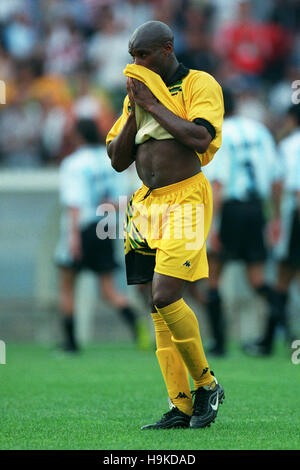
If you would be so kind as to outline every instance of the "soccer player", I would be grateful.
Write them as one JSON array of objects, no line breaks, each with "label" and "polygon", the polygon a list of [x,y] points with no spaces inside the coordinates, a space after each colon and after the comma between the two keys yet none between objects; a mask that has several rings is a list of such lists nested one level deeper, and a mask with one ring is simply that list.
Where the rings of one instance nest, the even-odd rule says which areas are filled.
[{"label": "soccer player", "polygon": [[[160,429],[178,427],[201,428],[207,426],[216,418],[219,406],[224,397],[224,390],[212,373],[204,352],[197,319],[194,313],[183,299],[184,288],[188,283],[209,276],[205,244],[212,217],[212,197],[210,185],[201,170],[201,166],[211,160],[221,144],[221,131],[224,108],[221,88],[214,78],[205,72],[190,70],[178,62],[174,52],[172,31],[165,23],[151,20],[137,28],[129,40],[129,50],[134,62],[126,67],[128,95],[124,99],[123,113],[108,134],[106,141],[111,164],[116,171],[121,172],[135,161],[137,172],[143,183],[142,187],[135,192],[128,205],[125,235],[125,257],[128,284],[142,284],[152,281],[152,316],[155,328],[157,350],[156,354],[167,389],[171,409],[159,420],[153,424],[146,425],[141,429]],[[195,390],[190,392],[189,373],[193,381]]]},{"label": "soccer player", "polygon": [[289,290],[290,286],[295,277],[300,270],[300,104],[290,106],[286,116],[286,121],[283,126],[290,134],[279,143],[279,152],[283,169],[283,195],[280,210],[281,225],[280,236],[277,246],[275,247],[274,254],[279,262],[277,278],[274,288],[273,299],[269,316],[268,316],[262,338],[261,338],[252,345],[248,345],[247,352],[256,355],[269,355],[273,352],[275,335],[277,327],[281,326],[285,333],[287,341],[292,341],[292,335],[289,324],[287,306],[288,308]]},{"label": "soccer player", "polygon": [[266,235],[265,230],[266,222],[264,212],[264,203],[271,198],[273,216],[269,227],[275,237],[279,224],[279,205],[281,190],[279,162],[275,141],[267,128],[261,123],[236,114],[235,109],[235,101],[233,93],[224,89],[223,93],[224,97],[225,117],[222,131],[223,137],[222,147],[218,153],[218,158],[208,165],[206,175],[212,184],[214,197],[214,226],[210,234],[209,245],[209,257],[210,273],[207,306],[208,317],[215,342],[211,352],[217,355],[224,355],[226,351],[226,334],[225,320],[219,288],[220,278],[225,263],[230,261],[239,260],[245,263],[248,281],[256,293],[263,296],[268,301],[268,309],[272,294],[272,288],[265,282],[264,266],[267,256]]},{"label": "soccer player", "polygon": [[56,262],[59,268],[60,307],[64,339],[63,350],[70,352],[77,352],[79,347],[74,328],[74,304],[76,279],[80,271],[89,270],[97,275],[103,298],[118,311],[129,327],[134,338],[137,339],[139,327],[137,316],[129,304],[127,297],[116,288],[114,281],[113,272],[118,266],[115,259],[113,241],[110,237],[103,239],[98,238],[96,230],[100,217],[96,215],[98,206],[102,203],[115,201],[117,196],[116,187],[120,181],[108,163],[106,148],[101,141],[96,123],[90,119],[80,119],[75,125],[75,139],[77,146],[76,151],[64,159],[60,168],[60,200],[63,207],[60,228],[60,235],[55,254]]}]

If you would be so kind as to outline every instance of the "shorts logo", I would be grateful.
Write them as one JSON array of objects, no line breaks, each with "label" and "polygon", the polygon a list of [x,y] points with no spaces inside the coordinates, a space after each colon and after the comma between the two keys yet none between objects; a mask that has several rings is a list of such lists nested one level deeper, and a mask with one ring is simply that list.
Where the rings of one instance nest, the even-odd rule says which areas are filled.
[{"label": "shorts logo", "polygon": [[179,392],[175,399],[182,398],[188,398],[188,397],[185,393]]},{"label": "shorts logo", "polygon": [[191,264],[189,260],[187,260],[184,264],[183,262],[183,266],[185,266],[189,268],[191,267]]}]

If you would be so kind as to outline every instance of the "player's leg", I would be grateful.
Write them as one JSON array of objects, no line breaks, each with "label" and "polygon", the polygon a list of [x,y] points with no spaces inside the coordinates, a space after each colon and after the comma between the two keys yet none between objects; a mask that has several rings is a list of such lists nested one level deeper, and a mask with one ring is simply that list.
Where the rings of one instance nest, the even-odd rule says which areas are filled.
[{"label": "player's leg", "polygon": [[139,320],[138,315],[130,305],[127,296],[118,290],[115,284],[114,278],[113,274],[108,272],[103,274],[99,275],[99,280],[102,297],[106,301],[111,305],[117,310],[121,317],[128,326],[131,332],[134,341],[138,341],[138,340],[141,335],[141,326]]},{"label": "player's leg", "polygon": [[260,295],[268,301],[271,293],[271,289],[270,285],[266,282],[265,277],[265,270],[264,263],[259,261],[260,262],[254,262],[246,264],[246,272],[249,283],[258,295]]},{"label": "player's leg", "polygon": [[278,276],[277,282],[274,289],[274,302],[277,306],[277,313],[276,317],[279,323],[283,328],[285,332],[287,341],[289,342],[293,340],[293,334],[290,330],[287,307],[288,301],[289,289],[292,282],[300,270],[300,224],[299,209],[295,208],[291,214],[289,235],[287,238],[288,242],[286,248],[285,256],[282,256],[282,261],[279,263]]},{"label": "player's leg", "polygon": [[170,410],[156,423],[148,425],[142,427],[142,429],[162,429],[178,427],[189,427],[190,419],[192,412],[192,398],[190,390],[190,383],[187,369],[177,348],[172,340],[172,335],[165,321],[153,305],[152,312],[152,317],[155,329],[156,345],[156,355],[166,387],[168,395]]},{"label": "player's leg", "polygon": [[272,286],[266,281],[265,274],[265,266],[263,261],[259,261],[246,264],[246,270],[247,278],[251,287],[256,293],[258,295],[265,299],[267,303],[269,309],[273,309],[272,308],[274,301],[274,291]]},{"label": "player's leg", "polygon": [[148,309],[150,305],[151,307],[152,305],[151,285],[151,282],[149,282],[142,284],[138,284],[136,287],[139,298],[141,299],[144,304],[146,309]]},{"label": "player's leg", "polygon": [[139,336],[140,348],[149,350],[150,349],[155,350],[155,331],[153,331],[153,324],[151,319],[148,314],[149,312],[156,313],[152,301],[151,287],[151,283],[149,280],[147,283],[141,284],[136,285],[136,289],[143,308],[146,313],[144,319],[140,321],[140,334]]},{"label": "player's leg", "polygon": [[277,305],[277,313],[276,317],[280,326],[282,327],[285,333],[286,338],[287,342],[292,340],[292,334],[289,323],[288,312],[288,307],[287,309],[289,294],[289,289],[293,280],[294,280],[297,274],[297,270],[296,268],[285,263],[280,263],[279,268],[278,280],[274,289],[274,305]]},{"label": "player's leg", "polygon": [[267,319],[262,339],[260,343],[262,353],[268,354],[272,352],[275,334],[277,326],[281,325],[284,329],[288,340],[290,335],[288,324],[287,306],[289,287],[296,274],[296,270],[287,264],[285,263],[280,263],[278,270],[278,277],[277,282],[273,290],[270,310]]},{"label": "player's leg", "polygon": [[[244,346],[244,351],[252,355],[268,355],[272,353],[273,349],[275,334],[277,328],[280,324],[285,330],[287,337],[289,337],[289,330],[287,318],[287,311],[288,291],[291,283],[297,271],[284,262],[279,264],[278,271],[278,278],[275,286],[271,287],[263,283],[262,276],[257,267],[253,268],[252,275],[249,279],[252,280],[252,284],[256,291],[265,297],[268,303],[268,312],[262,337],[253,343],[248,344]],[[256,282],[261,279],[260,283]]]},{"label": "player's leg", "polygon": [[[175,363],[165,361],[168,371],[168,377],[185,376],[182,364],[188,369],[194,381],[197,392],[193,406],[193,415],[191,419],[197,417],[197,423],[194,427],[201,427],[208,424],[215,418],[207,415],[210,401],[213,405],[215,416],[218,408],[219,394],[219,387],[210,371],[205,357],[196,316],[183,299],[183,292],[187,280],[191,282],[208,276],[208,269],[205,244],[212,216],[212,201],[210,185],[201,173],[189,179],[171,186],[172,188],[161,188],[154,190],[145,200],[151,210],[150,229],[147,234],[147,241],[150,249],[155,251],[155,258],[152,267],[153,278],[152,283],[152,291],[153,303],[160,317],[155,315],[157,336],[161,334],[158,342],[160,350],[172,349],[177,351]],[[165,415],[160,422],[143,428],[163,427],[168,421],[173,428],[172,417],[178,418],[179,404]],[[181,425],[186,426],[190,420],[189,415],[184,414]],[[160,220],[163,221],[160,236],[153,236],[159,233],[152,229],[160,226]],[[164,366],[159,350],[157,355],[163,372]],[[214,388],[214,397],[212,398],[212,390],[206,390],[206,387]],[[166,384],[169,390],[170,384]]]},{"label": "player's leg", "polygon": [[146,334],[144,324],[139,321],[139,317],[130,304],[126,295],[119,291],[115,284],[114,270],[118,268],[118,264],[115,255],[115,249],[114,240],[108,237],[104,239],[98,238],[97,233],[97,222],[93,222],[90,226],[86,227],[82,234],[82,245],[84,253],[84,262],[86,267],[97,275],[99,282],[100,291],[104,300],[105,300],[117,310],[123,320],[128,326],[134,341],[136,341],[139,347],[148,348],[149,340],[147,337],[147,346],[145,339]]},{"label": "player's leg", "polygon": [[152,297],[152,284],[148,283],[143,289],[143,295],[146,296],[150,309],[155,331],[156,349],[156,355],[167,390],[170,408],[170,411],[163,415],[162,419],[153,424],[143,426],[142,429],[162,429],[178,427],[189,427],[190,417],[192,413],[192,398],[190,390],[190,385],[188,372],[179,352],[171,338],[171,332],[166,323],[153,304]]},{"label": "player's leg", "polygon": [[[261,202],[255,200],[245,204],[245,212],[248,220],[248,224],[245,224],[244,247],[243,252],[243,260],[246,265],[246,273],[248,281],[250,285],[257,295],[261,296],[266,301],[268,311],[272,313],[274,295],[272,286],[266,281],[265,272],[265,263],[267,259],[267,249],[264,236],[265,226],[265,219]],[[260,341],[253,343],[243,345],[245,351],[249,353],[255,349]]]},{"label": "player's leg", "polygon": [[156,308],[168,327],[171,333],[171,339],[179,352],[194,382],[195,390],[195,399],[193,407],[193,413],[190,424],[191,427],[202,427],[206,426],[212,422],[217,414],[219,400],[223,399],[224,393],[222,388],[217,382],[210,370],[204,351],[201,338],[198,321],[195,314],[185,302],[183,298],[183,293],[186,282],[181,279],[168,276],[155,272],[152,285],[153,301]]},{"label": "player's leg", "polygon": [[199,288],[199,284],[201,284],[197,281],[193,282],[189,282],[187,286],[187,289],[188,293],[198,305],[203,305],[206,303],[207,299],[206,292],[201,288]]},{"label": "player's leg", "polygon": [[209,271],[208,288],[206,309],[209,322],[214,340],[214,344],[209,353],[218,356],[223,356],[226,351],[226,320],[220,290],[220,281],[224,266],[226,262],[237,260],[241,259],[243,255],[245,219],[245,211],[241,202],[234,200],[229,200],[224,202],[220,215],[220,219],[219,228],[210,234],[208,243],[209,247],[208,254]]},{"label": "player's leg", "polygon": [[[155,326],[157,349],[156,353],[167,387],[169,397],[174,405],[187,414],[191,415],[192,411],[192,400],[190,392],[190,386],[187,371],[181,356],[172,338],[172,332],[164,318],[161,314],[157,305],[154,305],[158,297],[154,297],[152,311],[153,311],[152,316]],[[182,292],[184,285],[184,281],[177,279],[177,290],[178,298],[182,297]]]},{"label": "player's leg", "polygon": [[[210,268],[210,279],[205,284],[205,289],[200,291],[198,282],[189,283],[187,287],[189,295],[198,305],[202,305],[207,315],[207,321],[210,328],[212,339],[212,344],[207,351],[208,355],[220,356],[224,356],[226,352],[226,328],[225,317],[219,287],[219,283],[218,281],[222,271],[223,263],[217,259],[208,255],[208,260]],[[217,270],[219,274],[216,274]]]},{"label": "player's leg", "polygon": [[183,299],[183,293],[186,282],[181,279],[157,273],[154,273],[152,288],[153,296],[153,303],[170,330],[172,335],[172,339],[179,351],[190,373],[195,382],[195,386],[207,385],[213,381],[204,352],[201,340],[198,321],[195,314],[188,306]]},{"label": "player's leg", "polygon": [[[267,284],[264,279],[264,274],[263,263],[266,258],[266,249],[263,236],[264,226],[264,221],[261,208],[257,208],[256,212],[253,212],[252,228],[253,232],[249,232],[248,248],[247,255],[247,270],[250,283],[254,288],[258,294],[264,296],[268,303],[268,314],[264,332],[262,338],[249,345],[246,345],[245,351],[253,355],[267,355],[272,353],[276,329],[280,323],[286,331],[287,336],[289,336],[287,322],[286,308],[287,304],[289,286],[295,274],[295,263],[297,263],[297,245],[299,248],[299,234],[297,237],[297,224],[290,224],[290,235],[286,234],[286,245],[288,249],[286,261],[279,264],[277,281],[274,287]],[[296,239],[296,243],[292,242]]]},{"label": "player's leg", "polygon": [[219,356],[224,356],[226,349],[226,332],[225,317],[219,288],[221,275],[222,275],[224,263],[219,255],[213,253],[208,255],[208,260],[210,272],[210,276],[208,280],[208,288],[206,306],[208,320],[212,333],[214,341],[214,345],[209,352],[214,355]]},{"label": "player's leg", "polygon": [[74,306],[75,292],[75,286],[77,274],[75,270],[69,268],[63,267],[59,267],[59,305],[61,316],[63,336],[64,340],[63,347],[64,350],[72,352],[75,352],[79,350],[78,344],[76,338],[74,317],[75,304]]}]

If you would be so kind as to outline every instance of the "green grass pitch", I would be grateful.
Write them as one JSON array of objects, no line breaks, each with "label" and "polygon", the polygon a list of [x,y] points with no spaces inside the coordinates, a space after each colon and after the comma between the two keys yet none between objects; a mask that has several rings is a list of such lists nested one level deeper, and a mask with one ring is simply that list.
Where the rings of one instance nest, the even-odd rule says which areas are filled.
[{"label": "green grass pitch", "polygon": [[226,399],[221,407],[215,423],[203,430],[184,429],[152,431],[140,431],[141,425],[156,421],[168,408],[167,397],[154,351],[138,352],[132,344],[104,344],[89,346],[78,357],[67,357],[56,355],[47,348],[35,345],[7,345],[7,364],[0,366],[0,449],[54,450],[163,450],[295,450],[300,448],[299,420],[300,416],[300,366],[292,363],[291,352],[279,345],[274,356],[270,358],[257,359],[247,357],[233,344],[227,358],[209,360],[212,369],[225,389]]}]

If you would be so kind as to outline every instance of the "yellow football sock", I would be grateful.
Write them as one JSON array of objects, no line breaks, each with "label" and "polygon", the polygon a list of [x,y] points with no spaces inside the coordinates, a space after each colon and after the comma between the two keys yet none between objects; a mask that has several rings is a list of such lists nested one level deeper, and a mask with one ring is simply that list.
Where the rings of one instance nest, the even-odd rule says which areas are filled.
[{"label": "yellow football sock", "polygon": [[171,333],[162,317],[159,313],[152,313],[156,337],[156,354],[162,373],[166,386],[169,398],[176,407],[183,412],[189,415],[192,415],[192,399],[190,391],[190,387],[188,373],[187,369],[177,349],[171,339]]},{"label": "yellow football sock", "polygon": [[214,383],[214,377],[211,375],[209,367],[204,351],[200,334],[198,321],[194,313],[182,298],[177,301],[163,308],[157,308],[157,310],[165,321],[172,335],[171,339],[176,346],[194,382],[195,389]]}]

